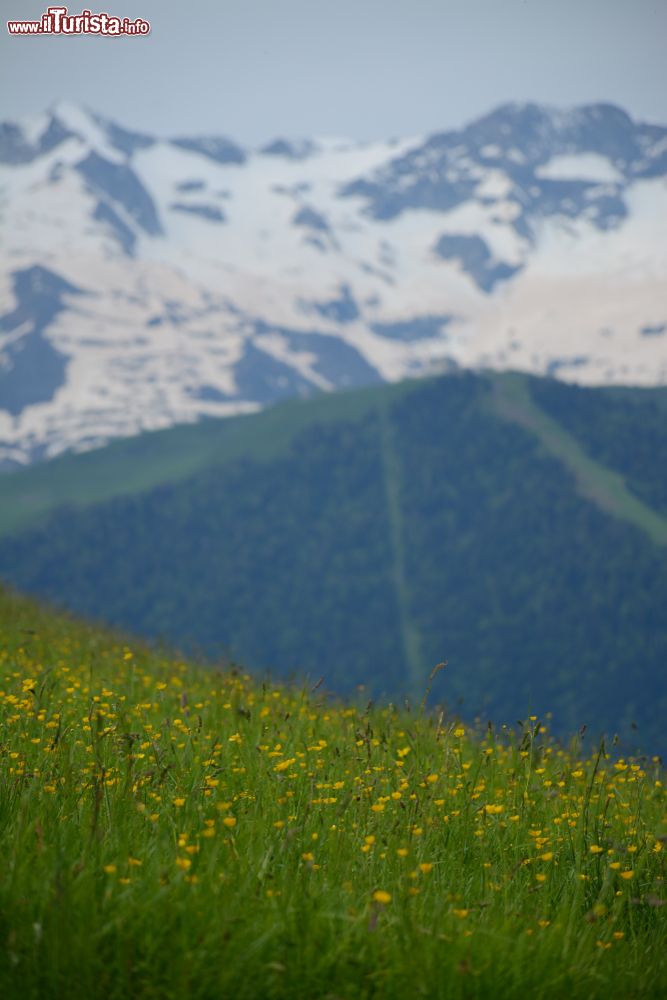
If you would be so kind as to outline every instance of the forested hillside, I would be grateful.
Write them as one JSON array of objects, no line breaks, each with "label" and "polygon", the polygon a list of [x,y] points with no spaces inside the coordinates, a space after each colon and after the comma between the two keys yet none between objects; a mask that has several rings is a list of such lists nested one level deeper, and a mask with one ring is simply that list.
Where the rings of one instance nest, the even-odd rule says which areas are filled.
[{"label": "forested hillside", "polygon": [[[230,658],[275,674],[304,673],[343,693],[363,684],[373,696],[421,698],[433,665],[447,659],[432,694],[470,717],[477,714],[508,723],[527,708],[553,714],[557,730],[620,730],[629,744],[660,750],[666,703],[667,518],[661,498],[667,495],[661,395],[576,389],[525,378],[463,374],[412,385],[401,392],[379,390],[355,410],[353,397],[340,397],[337,419],[310,419],[304,403],[280,447],[261,455],[257,440],[221,461],[211,460],[181,479],[87,505],[54,511],[0,541],[0,574],[17,586],[81,613],[215,659]],[[208,423],[201,432],[211,436],[216,426]]]}]

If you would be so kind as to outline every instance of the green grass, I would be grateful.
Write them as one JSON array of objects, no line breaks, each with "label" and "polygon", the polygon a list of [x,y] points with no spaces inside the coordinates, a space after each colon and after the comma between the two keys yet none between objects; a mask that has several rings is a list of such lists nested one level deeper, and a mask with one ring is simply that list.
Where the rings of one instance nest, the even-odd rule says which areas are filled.
[{"label": "green grass", "polygon": [[238,671],[202,669],[56,616],[3,592],[0,605],[0,996],[15,998],[235,998],[536,997],[659,997],[667,990],[667,932],[664,903],[664,790],[659,762],[622,760],[557,745],[535,718],[513,733],[472,732],[452,718],[429,712],[337,703],[320,693],[259,682]]}]

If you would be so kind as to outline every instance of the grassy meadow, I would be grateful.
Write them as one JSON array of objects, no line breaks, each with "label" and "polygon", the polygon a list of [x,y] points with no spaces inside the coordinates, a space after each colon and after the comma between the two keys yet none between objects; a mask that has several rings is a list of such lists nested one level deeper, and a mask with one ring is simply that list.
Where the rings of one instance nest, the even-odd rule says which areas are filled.
[{"label": "grassy meadow", "polygon": [[663,771],[657,758],[622,759],[577,737],[568,748],[552,740],[543,719],[529,718],[512,732],[476,729],[418,704],[411,709],[337,702],[322,693],[254,680],[240,670],[194,666],[48,612],[4,591],[0,595],[0,991],[2,998],[215,998],[554,997],[659,997],[667,992],[667,915],[664,881],[667,852]]}]

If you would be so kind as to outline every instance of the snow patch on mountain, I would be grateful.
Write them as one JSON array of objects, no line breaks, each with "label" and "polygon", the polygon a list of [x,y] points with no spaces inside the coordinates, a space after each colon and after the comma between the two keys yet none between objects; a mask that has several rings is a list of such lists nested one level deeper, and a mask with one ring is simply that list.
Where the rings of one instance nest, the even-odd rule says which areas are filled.
[{"label": "snow patch on mountain", "polygon": [[622,184],[624,179],[622,174],[615,168],[608,158],[594,153],[577,154],[564,154],[555,156],[544,164],[537,167],[535,172],[537,177],[550,180],[573,181],[584,181],[599,184]]},{"label": "snow patch on mountain", "polygon": [[0,463],[7,466],[102,444],[111,438],[200,418],[255,410],[280,398],[465,367],[516,368],[590,384],[667,383],[667,249],[667,129],[633,122],[621,109],[599,104],[564,112],[533,105],[507,105],[458,131],[362,144],[335,137],[275,141],[257,151],[243,149],[224,136],[162,138],[132,131],[75,105],[59,104],[45,114],[0,126]]}]

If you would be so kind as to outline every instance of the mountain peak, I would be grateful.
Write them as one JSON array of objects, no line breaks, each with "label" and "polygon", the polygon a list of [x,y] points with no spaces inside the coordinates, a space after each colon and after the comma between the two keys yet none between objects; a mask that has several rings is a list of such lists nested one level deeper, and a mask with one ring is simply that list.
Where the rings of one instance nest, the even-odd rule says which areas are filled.
[{"label": "mountain peak", "polygon": [[74,135],[89,147],[107,156],[112,149],[116,157],[119,152],[129,156],[138,147],[149,145],[153,142],[151,137],[127,131],[112,121],[94,112],[85,106],[66,100],[60,100],[49,108],[52,121],[59,123],[68,133]]},{"label": "mountain peak", "polygon": [[[160,138],[134,131],[73,101],[58,101],[43,115],[0,127],[7,267],[0,276],[10,300],[0,320],[0,461],[21,462],[154,427],[262,407],[286,396],[460,368],[515,368],[584,383],[667,384],[667,325],[661,279],[667,265],[664,236],[667,190],[654,179],[667,177],[667,128],[633,123],[624,110],[605,102],[563,110],[532,102],[505,103],[458,131],[368,143],[318,136],[316,141],[279,138],[251,154],[217,132]],[[85,299],[56,294],[39,267],[92,294]],[[36,399],[33,359],[50,365],[51,376]],[[21,286],[11,283],[16,268],[34,276]]]},{"label": "mountain peak", "polygon": [[55,102],[49,107],[48,111],[50,122],[56,122],[68,133],[91,145],[98,145],[106,139],[95,120],[94,112],[84,106],[71,101],[62,99]]},{"label": "mountain peak", "polygon": [[57,117],[64,124],[68,124],[73,128],[86,122],[92,123],[94,116],[93,112],[83,104],[64,98],[60,98],[52,102],[47,109],[47,113],[52,117]]}]

